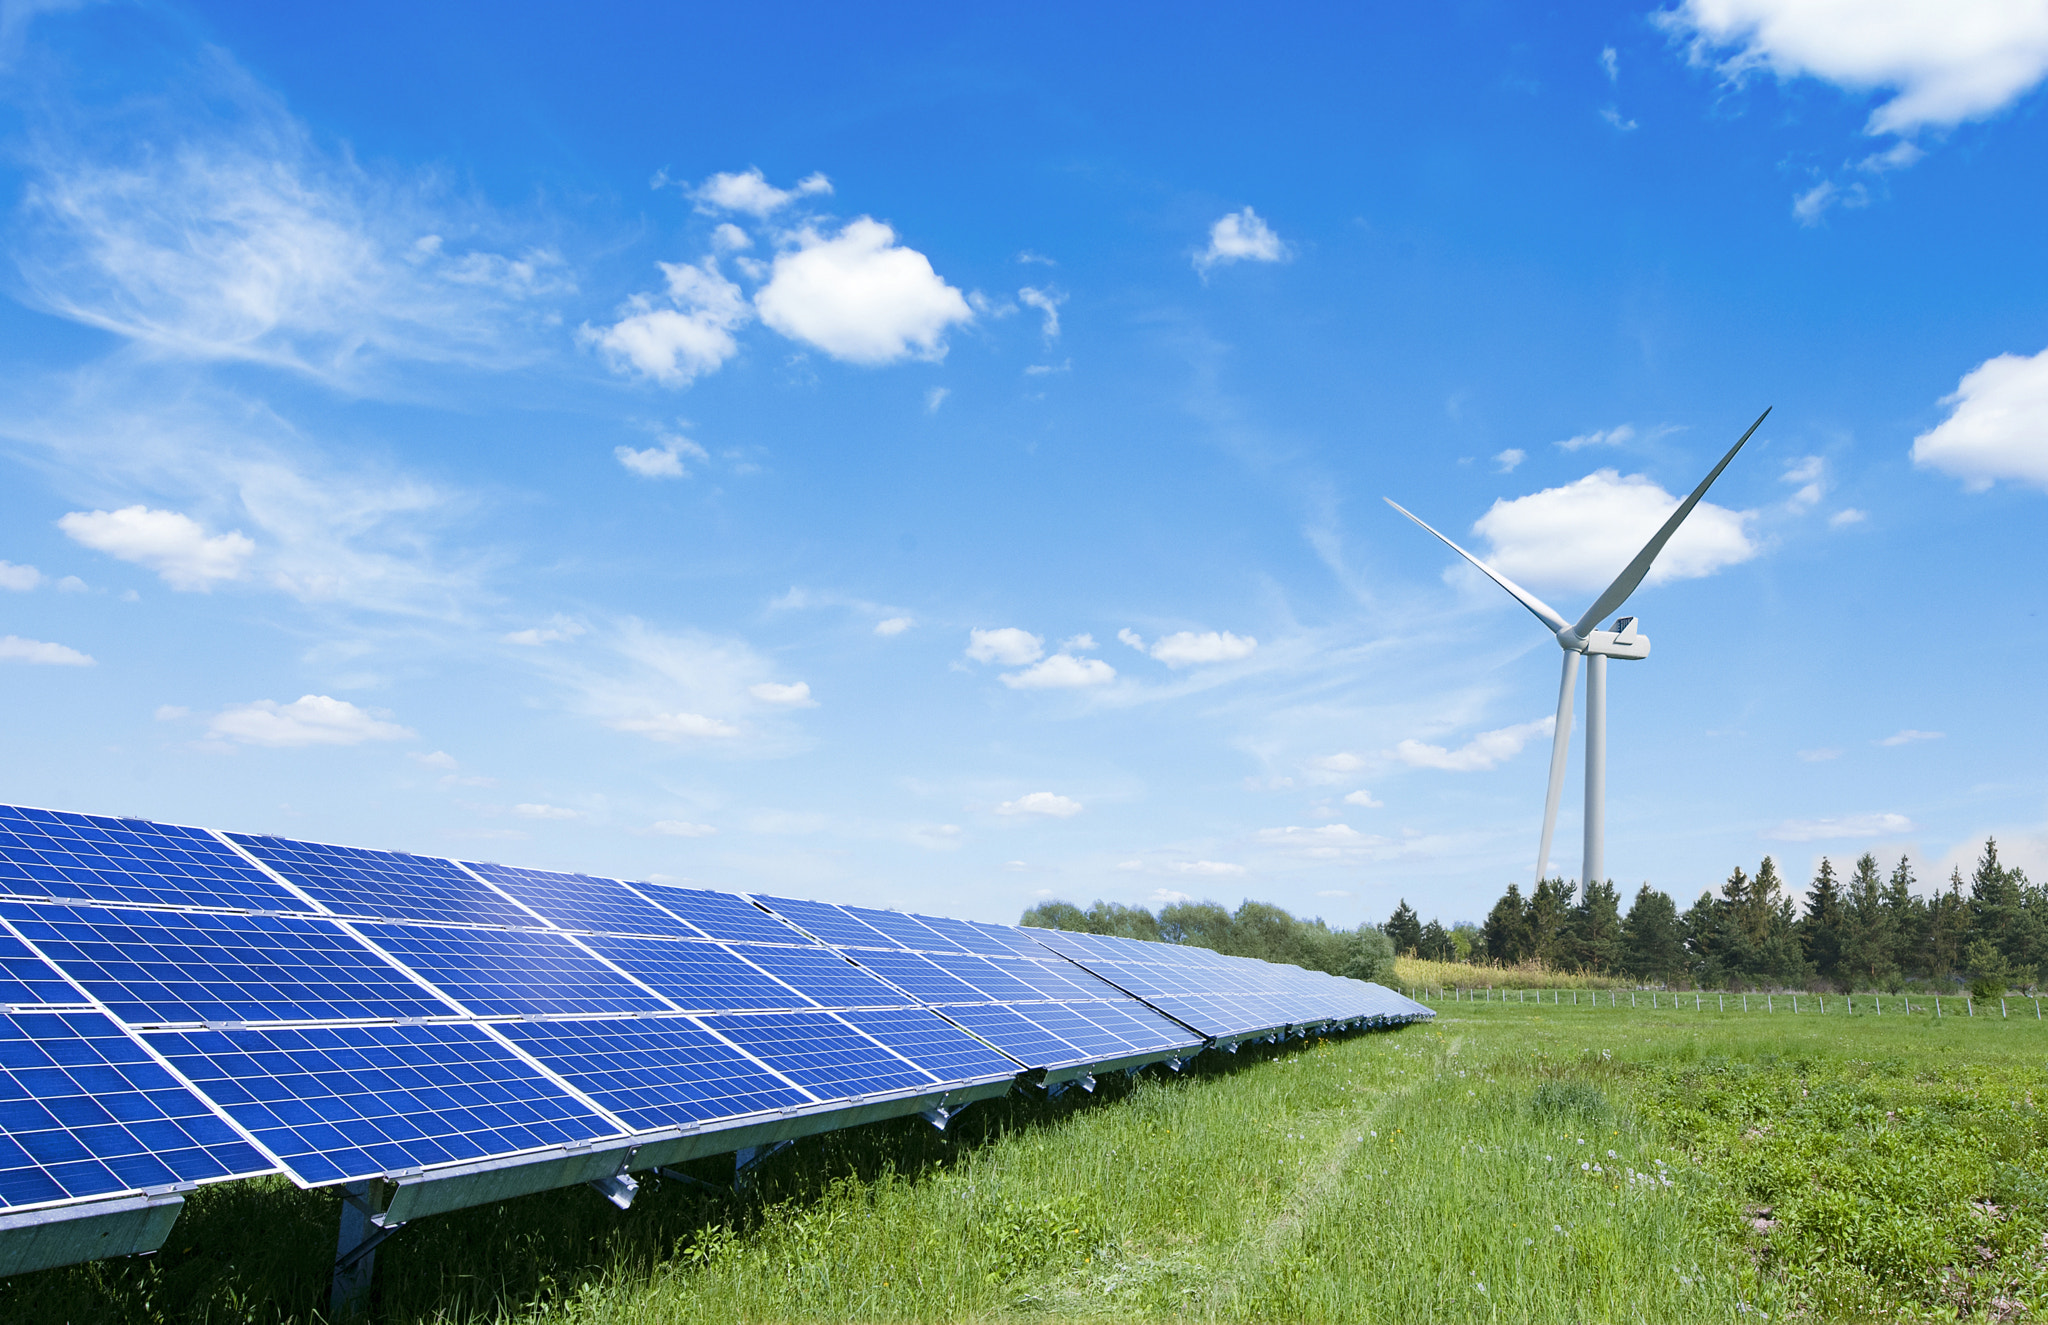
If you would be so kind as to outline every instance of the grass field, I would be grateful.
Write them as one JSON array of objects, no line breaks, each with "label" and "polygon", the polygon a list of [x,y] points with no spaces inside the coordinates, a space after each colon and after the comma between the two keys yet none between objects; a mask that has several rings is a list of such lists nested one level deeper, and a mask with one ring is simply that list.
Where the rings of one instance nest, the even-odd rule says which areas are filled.
[{"label": "grass field", "polygon": [[1449,989],[1509,988],[1524,989],[1627,989],[1631,983],[1627,978],[1574,971],[1552,970],[1532,961],[1509,966],[1430,961],[1413,957],[1396,957],[1392,984],[1404,989],[1421,987]]},{"label": "grass field", "polygon": [[[2048,1282],[2047,1028],[2029,1019],[1729,1014],[1493,1003],[1442,1005],[1436,1023],[1232,1058],[1040,1103],[977,1105],[942,1136],[918,1121],[817,1138],[777,1157],[742,1197],[661,1184],[623,1215],[580,1188],[420,1222],[379,1252],[377,1320],[703,1321],[1085,1319],[1586,1321],[2031,1318]],[[204,1192],[160,1256],[0,1280],[0,1320],[311,1321],[324,1298],[335,1202],[278,1183]]]}]

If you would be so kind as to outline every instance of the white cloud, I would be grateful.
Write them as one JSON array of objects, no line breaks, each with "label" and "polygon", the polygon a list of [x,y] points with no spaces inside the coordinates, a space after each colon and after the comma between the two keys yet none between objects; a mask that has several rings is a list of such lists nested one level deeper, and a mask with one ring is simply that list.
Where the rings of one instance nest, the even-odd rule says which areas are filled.
[{"label": "white cloud", "polygon": [[1554,444],[1569,453],[1591,446],[1623,445],[1635,438],[1636,432],[1632,425],[1625,423],[1611,429],[1599,430],[1577,435]]},{"label": "white cloud", "polygon": [[1870,114],[1865,132],[1901,134],[1989,117],[2010,105],[2048,74],[2048,5],[2036,0],[1945,0],[1938,5],[1909,0],[1685,0],[1677,9],[1659,16],[1668,27],[1693,35],[1696,55],[1730,51],[1720,67],[1732,77],[1762,67],[1784,81],[1807,75],[1859,93],[1882,89],[1894,94]]},{"label": "white cloud", "polygon": [[383,715],[328,696],[308,694],[289,704],[265,700],[227,708],[210,719],[208,733],[214,737],[252,745],[284,748],[317,745],[353,745],[368,741],[411,739],[415,733]]},{"label": "white cloud", "polygon": [[1036,661],[1043,654],[1043,638],[1019,628],[1010,627],[986,630],[972,628],[966,656],[976,661],[1007,666],[1017,666]]},{"label": "white cloud", "polygon": [[1201,632],[1183,631],[1167,635],[1155,641],[1149,651],[1151,656],[1173,668],[1208,663],[1236,661],[1249,656],[1257,647],[1257,639],[1248,636],[1240,637],[1228,632]]},{"label": "white cloud", "polygon": [[1205,274],[1213,267],[1242,261],[1279,262],[1289,257],[1289,251],[1271,227],[1248,206],[1240,211],[1227,214],[1212,225],[1207,249],[1196,255],[1194,262],[1197,269]]},{"label": "white cloud", "polygon": [[156,571],[172,589],[208,592],[215,582],[240,578],[256,544],[239,531],[209,536],[198,522],[181,513],[136,505],[113,511],[72,512],[57,520],[58,527],[74,541],[93,549]]},{"label": "white cloud", "polygon": [[1948,419],[1915,439],[1911,452],[1914,462],[1961,478],[1969,491],[1983,491],[1998,479],[2012,479],[2048,490],[2048,349],[2029,358],[2005,353],[1988,360],[1963,377],[1956,392],[1941,402],[1952,407]]},{"label": "white cloud", "polygon": [[1094,658],[1078,658],[1068,653],[1055,653],[1022,672],[1002,674],[1002,683],[1014,689],[1058,688],[1085,688],[1109,683],[1115,679],[1115,669],[1107,663]]},{"label": "white cloud", "polygon": [[1315,758],[1310,761],[1313,766],[1319,769],[1336,773],[1347,773],[1354,772],[1365,766],[1365,760],[1356,754],[1348,752],[1340,752],[1335,754]]},{"label": "white cloud", "polygon": [[642,478],[655,479],[686,477],[687,473],[676,451],[663,448],[636,449],[623,444],[614,448],[614,455],[621,465]]},{"label": "white cloud", "polygon": [[1877,743],[1886,747],[1894,747],[1913,743],[1943,739],[1945,733],[1937,732],[1906,729],[1882,739]]},{"label": "white cloud", "polygon": [[810,344],[835,358],[862,365],[881,365],[913,355],[934,360],[945,357],[944,333],[951,325],[972,321],[973,313],[962,293],[939,278],[925,254],[897,244],[894,231],[883,223],[861,216],[830,237],[807,227],[792,236],[795,246],[776,255],[768,282],[754,302],[764,323],[789,338]]},{"label": "white cloud", "polygon": [[1059,306],[1068,298],[1064,293],[1049,288],[1044,290],[1031,287],[1025,287],[1019,290],[1018,297],[1020,302],[1042,312],[1042,335],[1047,342],[1055,340],[1060,336]]},{"label": "white cloud", "polygon": [[764,703],[787,708],[803,708],[816,707],[816,701],[812,698],[810,687],[804,682],[785,684],[763,682],[749,686],[749,694]]},{"label": "white cloud", "polygon": [[1168,889],[1162,887],[1154,890],[1149,899],[1155,906],[1169,906],[1193,901],[1192,895],[1180,891]]},{"label": "white cloud", "polygon": [[1047,791],[1027,793],[1014,801],[1002,802],[996,806],[996,813],[1004,815],[1039,815],[1060,818],[1069,818],[1081,812],[1084,808],[1082,804],[1065,796]]},{"label": "white cloud", "polygon": [[650,831],[659,835],[692,838],[714,835],[718,831],[715,827],[681,820],[662,820],[651,825]]},{"label": "white cloud", "polygon": [[943,403],[950,393],[950,389],[942,386],[935,386],[928,389],[925,394],[925,407],[927,414],[936,414]]},{"label": "white cloud", "polygon": [[55,587],[61,592],[70,593],[80,593],[89,591],[89,586],[81,579],[74,575],[67,575],[56,581]]},{"label": "white cloud", "polygon": [[1864,522],[1868,517],[1867,512],[1856,508],[1844,508],[1829,517],[1828,523],[1831,528],[1840,529]]},{"label": "white cloud", "polygon": [[1062,642],[1060,646],[1061,651],[1076,652],[1094,651],[1099,646],[1091,634],[1085,632],[1076,635]]},{"label": "white cloud", "polygon": [[1415,767],[1461,772],[1488,770],[1518,754],[1530,739],[1551,734],[1556,718],[1552,716],[1480,734],[1456,751],[1406,738],[1396,746],[1395,755],[1405,763]]},{"label": "white cloud", "polygon": [[[1198,860],[1190,862],[1169,862],[1166,867],[1173,872],[1195,876],[1222,877],[1242,875],[1246,873],[1246,868],[1240,864],[1207,860]],[[1175,895],[1185,901],[1185,895]]]},{"label": "white cloud", "polygon": [[719,224],[713,232],[712,243],[715,250],[723,252],[738,252],[752,247],[753,241],[740,227],[729,222]]},{"label": "white cloud", "polygon": [[1493,456],[1497,472],[1506,473],[1512,472],[1516,468],[1526,459],[1526,452],[1518,448],[1509,448]]},{"label": "white cloud", "polygon": [[1781,478],[1781,482],[1796,485],[1797,489],[1787,503],[1788,509],[1795,514],[1806,511],[1819,503],[1825,492],[1825,462],[1821,456],[1807,456],[1790,463]]},{"label": "white cloud", "polygon": [[1788,820],[1775,827],[1766,836],[1774,840],[1796,842],[1889,837],[1914,831],[1915,825],[1907,817],[1894,813],[1870,813],[1811,820]]},{"label": "white cloud", "polygon": [[[1602,469],[1578,481],[1512,500],[1499,500],[1472,528],[1492,545],[1487,561],[1511,579],[1532,584],[1591,590],[1603,588],[1621,571],[1680,503],[1645,475],[1620,476],[1616,470]],[[1649,571],[1647,584],[1702,577],[1755,556],[1759,549],[1745,531],[1751,515],[1701,501]]]},{"label": "white cloud", "polygon": [[878,636],[891,637],[900,634],[913,627],[915,623],[912,618],[899,616],[885,619],[876,623],[872,632]]},{"label": "white cloud", "polygon": [[1624,117],[1617,107],[1610,105],[1601,109],[1600,114],[1602,119],[1612,127],[1621,132],[1631,132],[1640,126],[1635,119]]},{"label": "white cloud", "polygon": [[696,713],[674,712],[613,719],[607,724],[617,730],[645,735],[651,739],[672,742],[695,738],[731,738],[740,735],[740,728],[733,724]]},{"label": "white cloud", "polygon": [[1374,798],[1368,790],[1361,789],[1350,793],[1343,797],[1344,803],[1364,808],[1384,808],[1384,803]]},{"label": "white cloud", "polygon": [[504,642],[529,647],[538,647],[553,643],[573,640],[587,633],[587,627],[580,622],[564,617],[558,616],[551,619],[547,625],[511,632],[501,637]]},{"label": "white cloud", "polygon": [[750,318],[750,311],[741,289],[718,270],[715,258],[707,256],[700,264],[658,263],[666,278],[668,307],[658,307],[649,295],[634,296],[619,310],[620,320],[602,330],[585,327],[579,336],[602,350],[616,371],[636,371],[667,386],[683,387],[705,374],[715,371],[739,351],[733,332]]},{"label": "white cloud", "polygon": [[8,635],[0,638],[0,660],[43,665],[76,666],[95,666],[97,661],[90,656],[60,644]]},{"label": "white cloud", "polygon": [[37,588],[45,578],[38,568],[31,565],[18,565],[0,559],[0,589],[16,592],[29,592]]},{"label": "white cloud", "polygon": [[1613,46],[1607,46],[1602,49],[1599,59],[1602,68],[1610,82],[1618,82],[1619,72],[1618,52]]},{"label": "white cloud", "polygon": [[430,753],[412,753],[408,756],[415,762],[425,767],[446,771],[452,771],[459,767],[458,761],[451,755],[444,751],[437,750]]},{"label": "white cloud", "polygon": [[1824,747],[1797,751],[1797,757],[1804,762],[1825,762],[1838,758],[1842,752],[1839,748]]},{"label": "white cloud", "polygon": [[692,193],[701,210],[739,212],[763,218],[804,196],[832,193],[832,185],[823,173],[815,173],[802,180],[791,190],[779,189],[768,183],[759,167],[750,167],[746,172],[726,172],[714,174]]},{"label": "white cloud", "polygon": [[543,803],[522,803],[514,806],[514,813],[521,817],[546,820],[571,820],[583,818],[582,812],[574,809],[559,807]]},{"label": "white cloud", "polygon": [[190,715],[190,709],[184,706],[170,705],[162,705],[155,710],[154,717],[157,722],[180,720]]},{"label": "white cloud", "polygon": [[1381,845],[1383,840],[1359,833],[1346,824],[1338,823],[1312,827],[1289,826],[1259,830],[1254,837],[1263,844],[1282,848],[1299,855],[1318,860],[1336,859]]},{"label": "white cloud", "polygon": [[1145,652],[1147,647],[1142,637],[1128,628],[1121,628],[1117,633],[1118,640],[1141,652]]}]

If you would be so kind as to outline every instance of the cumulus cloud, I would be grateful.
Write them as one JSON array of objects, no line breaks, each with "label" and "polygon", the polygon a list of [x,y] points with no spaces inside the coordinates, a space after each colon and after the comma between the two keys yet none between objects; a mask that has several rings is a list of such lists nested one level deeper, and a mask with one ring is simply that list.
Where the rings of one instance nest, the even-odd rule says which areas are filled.
[{"label": "cumulus cloud", "polygon": [[1881,90],[1892,94],[1870,114],[1865,132],[1899,134],[1989,117],[2009,106],[2048,75],[2048,6],[2037,0],[1947,0],[1937,5],[1905,0],[1688,0],[1660,16],[1666,25],[1693,38],[1696,58],[1720,58],[1723,71],[1733,77],[1761,67],[1784,81],[1807,75],[1859,93]]},{"label": "cumulus cloud", "polygon": [[1906,729],[1878,741],[1881,746],[1892,747],[1921,742],[1942,739],[1945,734],[1941,732]]},{"label": "cumulus cloud", "polygon": [[1831,528],[1839,529],[1849,527],[1868,520],[1868,513],[1858,508],[1845,508],[1829,516],[1828,523]]},{"label": "cumulus cloud", "polygon": [[[444,751],[437,750],[429,753],[413,753],[408,756],[415,762],[425,767],[451,772],[459,767],[458,761],[451,755]],[[159,718],[163,718],[163,711],[159,709]],[[176,716],[183,716],[183,712],[179,711]]]},{"label": "cumulus cloud", "polygon": [[16,592],[29,592],[37,588],[45,578],[38,568],[31,565],[18,565],[0,559],[0,589]]},{"label": "cumulus cloud", "polygon": [[636,372],[670,387],[685,387],[701,376],[715,371],[739,351],[734,331],[748,321],[752,313],[740,288],[718,270],[715,258],[707,256],[699,263],[658,263],[666,279],[666,307],[656,302],[657,296],[636,295],[618,310],[619,320],[607,328],[582,328],[580,338],[599,347],[617,372]]},{"label": "cumulus cloud", "polygon": [[963,294],[937,275],[925,254],[897,244],[895,232],[886,224],[861,216],[832,236],[807,227],[791,236],[793,246],[775,256],[768,282],[755,297],[755,306],[765,324],[789,338],[814,346],[836,359],[863,365],[879,365],[914,356],[935,360],[945,357],[944,334],[951,326],[973,320],[973,312]]},{"label": "cumulus cloud", "polygon": [[[1246,874],[1246,868],[1240,864],[1207,860],[1168,862],[1166,868],[1177,873],[1195,876],[1212,877],[1227,877]],[[1187,900],[1186,894],[1172,894],[1177,900]]]},{"label": "cumulus cloud", "polygon": [[310,693],[288,704],[265,700],[226,708],[209,720],[209,734],[216,738],[251,745],[280,748],[320,745],[354,745],[369,741],[410,739],[415,734],[378,711],[362,709],[347,701]]},{"label": "cumulus cloud", "polygon": [[1194,258],[1195,267],[1205,275],[1213,266],[1233,264],[1240,261],[1281,262],[1290,255],[1277,233],[1248,206],[1240,211],[1227,214],[1211,226],[1207,248]]},{"label": "cumulus cloud", "polygon": [[[713,175],[691,193],[700,210],[736,212],[764,218],[804,196],[833,193],[829,179],[823,173],[814,173],[800,181],[793,189],[785,190],[771,185],[758,167],[751,167],[743,172],[722,172]],[[721,230],[737,227],[721,226]]]},{"label": "cumulus cloud", "polygon": [[617,730],[644,735],[658,741],[677,742],[696,738],[727,739],[739,736],[742,730],[736,725],[700,714],[684,712],[671,712],[613,719],[606,724]]},{"label": "cumulus cloud", "polygon": [[1149,651],[1152,657],[1173,668],[1209,663],[1236,661],[1251,655],[1257,649],[1257,639],[1248,636],[1240,637],[1228,632],[1201,632],[1183,631],[1170,634],[1155,641]]},{"label": "cumulus cloud", "polygon": [[641,449],[622,444],[614,448],[615,458],[629,471],[641,477],[651,479],[683,478],[689,475],[682,457],[686,455],[699,462],[709,461],[709,453],[701,446],[685,437],[663,434],[657,446]]},{"label": "cumulus cloud", "polygon": [[1042,316],[1042,334],[1047,343],[1056,340],[1060,334],[1059,306],[1068,298],[1064,293],[1049,288],[1044,290],[1025,286],[1018,293],[1019,301],[1025,305],[1038,310]]},{"label": "cumulus cloud", "polygon": [[1963,377],[1956,392],[1941,402],[1951,408],[1949,418],[1914,440],[1911,452],[1914,462],[1962,479],[1968,491],[1983,491],[1998,479],[2010,479],[2048,490],[2048,349],[2031,357],[2003,354],[1988,360]]},{"label": "cumulus cloud", "polygon": [[885,619],[876,623],[872,632],[878,636],[889,637],[897,635],[913,627],[915,623],[912,618],[899,616]]},{"label": "cumulus cloud", "polygon": [[555,821],[579,819],[583,817],[582,811],[543,803],[522,803],[514,806],[514,813],[520,817]]},{"label": "cumulus cloud", "polygon": [[1591,446],[1616,446],[1625,444],[1635,438],[1636,432],[1632,425],[1625,423],[1611,429],[1599,430],[1577,435],[1557,442],[1556,446],[1568,452],[1572,452]]},{"label": "cumulus cloud", "polygon": [[1395,749],[1395,756],[1410,766],[1460,772],[1488,770],[1518,754],[1528,741],[1536,737],[1549,735],[1554,728],[1555,716],[1479,734],[1456,751],[1410,739],[1402,740]]},{"label": "cumulus cloud", "polygon": [[95,666],[97,661],[90,656],[64,645],[9,635],[0,638],[0,660],[39,665],[80,666]]},{"label": "cumulus cloud", "polygon": [[1105,684],[1115,680],[1116,672],[1109,664],[1098,659],[1077,657],[1067,653],[1056,653],[1021,672],[1003,674],[1001,680],[1007,686],[1017,689],[1058,688],[1082,688]]},{"label": "cumulus cloud", "polygon": [[1510,473],[1526,459],[1526,452],[1518,448],[1509,448],[1493,456],[1497,471],[1501,473]]},{"label": "cumulus cloud", "polygon": [[984,629],[971,629],[966,656],[976,661],[1007,666],[1019,666],[1036,661],[1043,654],[1043,638],[1019,628]]},{"label": "cumulus cloud", "polygon": [[1914,831],[1915,825],[1905,816],[1894,813],[1871,813],[1809,820],[1788,820],[1778,825],[1766,835],[1773,840],[1796,842],[1877,838],[1894,836]]},{"label": "cumulus cloud", "polygon": [[208,592],[215,582],[240,578],[256,544],[239,531],[210,536],[198,522],[181,513],[136,505],[113,511],[72,512],[58,519],[58,527],[77,543],[155,571],[175,590]]},{"label": "cumulus cloud", "polygon": [[661,820],[651,825],[649,831],[659,835],[692,838],[714,835],[718,831],[715,827],[681,820]]},{"label": "cumulus cloud", "polygon": [[1382,840],[1362,834],[1345,824],[1337,823],[1314,827],[1288,826],[1260,830],[1254,835],[1260,843],[1285,849],[1295,854],[1321,860],[1336,859],[1380,845]]},{"label": "cumulus cloud", "polygon": [[1059,818],[1069,818],[1081,812],[1084,808],[1080,802],[1046,790],[1026,794],[1013,801],[1002,802],[996,806],[996,813],[1004,815],[1038,815]]},{"label": "cumulus cloud", "polygon": [[1361,789],[1352,792],[1343,797],[1344,803],[1364,808],[1384,808],[1384,803],[1374,798],[1368,790]]},{"label": "cumulus cloud", "polygon": [[791,708],[801,708],[816,707],[816,702],[812,697],[810,687],[804,682],[785,684],[762,682],[749,687],[749,693],[761,702],[780,707]]},{"label": "cumulus cloud", "polygon": [[[1525,583],[1588,590],[1602,589],[1622,570],[1680,503],[1646,475],[1621,476],[1614,469],[1603,469],[1570,484],[1495,504],[1472,528],[1492,545],[1486,560],[1511,579]],[[1754,557],[1759,550],[1745,527],[1753,516],[1701,501],[1671,540],[1648,574],[1647,584],[1702,577]]]},{"label": "cumulus cloud", "polygon": [[1365,766],[1365,760],[1356,754],[1348,752],[1341,752],[1331,755],[1314,758],[1310,762],[1317,769],[1340,774],[1354,772]]}]

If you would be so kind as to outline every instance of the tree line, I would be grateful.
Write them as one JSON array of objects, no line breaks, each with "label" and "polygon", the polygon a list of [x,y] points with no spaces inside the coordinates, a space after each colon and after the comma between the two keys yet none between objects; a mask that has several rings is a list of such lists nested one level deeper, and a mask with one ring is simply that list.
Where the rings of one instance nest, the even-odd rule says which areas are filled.
[{"label": "tree line", "polygon": [[1213,901],[1167,904],[1158,912],[1098,900],[1086,910],[1063,901],[1042,903],[1023,912],[1021,925],[1199,946],[1223,953],[1288,964],[1352,978],[1387,983],[1393,979],[1394,945],[1380,928],[1365,924],[1353,930],[1331,929],[1321,918],[1301,919],[1274,905],[1246,900],[1234,912]]},{"label": "tree line", "polygon": [[1478,928],[1461,935],[1433,920],[1423,924],[1404,898],[1383,929],[1397,952],[1440,961],[1467,960],[1516,965],[1533,959],[1548,967],[1705,988],[1798,987],[1893,991],[1910,986],[1968,986],[1979,998],[2034,986],[2048,968],[2048,889],[2000,862],[1995,840],[1988,837],[1974,872],[1966,882],[1958,867],[1931,897],[1919,896],[1910,860],[1904,856],[1887,872],[1870,852],[1862,855],[1844,878],[1824,856],[1803,897],[1796,897],[1767,855],[1752,876],[1737,866],[1718,891],[1707,890],[1682,914],[1669,895],[1643,884],[1624,915],[1612,882],[1596,882],[1582,889],[1560,878],[1541,880],[1527,897],[1512,883]]}]

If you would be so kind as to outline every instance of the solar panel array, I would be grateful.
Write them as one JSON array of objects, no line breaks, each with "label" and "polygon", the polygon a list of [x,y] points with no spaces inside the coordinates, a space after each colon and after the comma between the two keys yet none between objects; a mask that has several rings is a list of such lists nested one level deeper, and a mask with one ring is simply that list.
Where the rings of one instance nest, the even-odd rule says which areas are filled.
[{"label": "solar panel array", "polygon": [[485,1161],[511,1164],[660,1137],[887,1105],[901,1111],[1006,1086],[1023,1073],[1045,1082],[1190,1055],[1203,1048],[1308,1025],[1415,1020],[1429,1011],[1374,985],[1185,948],[776,898],[768,898],[0,805],[0,1216],[282,1170],[303,1186],[420,1176]]}]

